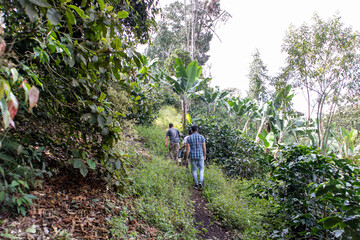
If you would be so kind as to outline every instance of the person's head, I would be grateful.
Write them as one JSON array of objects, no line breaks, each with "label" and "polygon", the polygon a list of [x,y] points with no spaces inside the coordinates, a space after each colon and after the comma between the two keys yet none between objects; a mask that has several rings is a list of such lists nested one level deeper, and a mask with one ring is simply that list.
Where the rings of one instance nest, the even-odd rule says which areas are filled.
[{"label": "person's head", "polygon": [[198,126],[194,125],[191,127],[191,129],[192,133],[197,132],[198,132]]},{"label": "person's head", "polygon": [[191,129],[188,131],[188,135],[191,135],[192,134],[192,130]]},{"label": "person's head", "polygon": [[172,128],[173,127],[173,123],[169,123],[169,128]]}]

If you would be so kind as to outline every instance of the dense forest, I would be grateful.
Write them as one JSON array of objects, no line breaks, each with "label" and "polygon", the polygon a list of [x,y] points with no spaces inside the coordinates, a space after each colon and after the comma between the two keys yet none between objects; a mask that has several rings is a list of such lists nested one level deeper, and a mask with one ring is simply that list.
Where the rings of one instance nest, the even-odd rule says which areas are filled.
[{"label": "dense forest", "polygon": [[[270,76],[259,50],[255,50],[249,65],[249,89],[244,96],[237,88],[225,89],[212,85],[208,67],[210,43],[215,36],[218,25],[232,17],[220,4],[220,0],[177,1],[161,9],[157,0],[0,0],[0,102],[1,114],[0,147],[0,238],[5,239],[360,239],[360,37],[359,33],[343,23],[339,15],[324,20],[316,14],[299,26],[290,26],[284,37],[282,49],[287,57],[279,75]],[[207,154],[203,191],[194,190],[189,167],[171,162],[165,143],[165,134],[170,122],[186,136],[190,127],[196,124],[206,140]],[[296,111],[293,106],[294,90],[305,92],[306,112]],[[145,43],[147,47],[143,54],[139,50]]]}]

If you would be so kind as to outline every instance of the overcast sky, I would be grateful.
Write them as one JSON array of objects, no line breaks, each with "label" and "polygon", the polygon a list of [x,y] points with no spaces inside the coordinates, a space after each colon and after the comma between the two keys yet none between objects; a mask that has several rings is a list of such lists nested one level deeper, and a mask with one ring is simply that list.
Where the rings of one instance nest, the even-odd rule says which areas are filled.
[{"label": "overcast sky", "polygon": [[[285,56],[281,51],[281,46],[287,30],[291,24],[298,27],[305,22],[311,25],[313,16],[315,12],[323,19],[327,19],[338,13],[342,20],[346,26],[352,26],[353,30],[360,31],[360,0],[303,0],[299,1],[289,0],[250,0],[246,1],[236,0],[220,0],[220,5],[222,9],[228,11],[232,16],[225,25],[221,26],[217,31],[221,41],[214,37],[211,43],[210,56],[208,63],[211,67],[211,74],[213,79],[211,85],[217,85],[223,88],[234,87],[239,89],[245,94],[248,89],[248,82],[249,65],[252,60],[252,55],[256,48],[259,50],[262,59],[269,71],[269,76],[274,76],[278,73],[280,68],[284,66]],[[160,0],[160,5],[163,6],[175,1],[173,0]],[[295,105],[299,105],[301,96],[297,96]]]}]

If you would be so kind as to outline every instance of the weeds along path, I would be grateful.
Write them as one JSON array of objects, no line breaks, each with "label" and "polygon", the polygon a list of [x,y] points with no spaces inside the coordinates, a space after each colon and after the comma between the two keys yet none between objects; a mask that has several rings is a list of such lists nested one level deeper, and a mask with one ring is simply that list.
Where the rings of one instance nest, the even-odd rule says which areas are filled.
[{"label": "weeds along path", "polygon": [[202,195],[201,191],[195,190],[195,189],[191,191],[191,199],[194,203],[194,208],[195,226],[199,232],[197,235],[198,239],[219,239],[224,240],[229,239],[234,239],[231,233],[224,228],[211,217],[211,214],[207,207],[207,202]]}]

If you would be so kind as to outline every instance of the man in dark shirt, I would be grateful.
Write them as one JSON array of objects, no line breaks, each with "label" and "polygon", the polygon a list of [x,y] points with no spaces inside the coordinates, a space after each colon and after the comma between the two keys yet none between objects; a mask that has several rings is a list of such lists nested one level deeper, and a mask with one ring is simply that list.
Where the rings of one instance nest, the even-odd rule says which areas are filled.
[{"label": "man in dark shirt", "polygon": [[[205,139],[202,135],[198,134],[198,126],[193,126],[191,127],[192,133],[192,135],[187,138],[186,147],[186,162],[188,162],[189,158],[189,154],[190,156],[191,169],[195,185],[195,189],[200,189],[201,191],[203,186],[204,166],[204,162],[206,159],[206,146]],[[197,165],[199,168],[199,180],[198,182],[197,173]]]},{"label": "man in dark shirt", "polygon": [[177,155],[180,145],[180,135],[181,135],[178,129],[174,128],[172,123],[170,123],[169,126],[169,128],[166,134],[165,145],[167,148],[167,144],[170,137],[169,150],[170,158],[175,162],[173,163],[177,163]]}]

